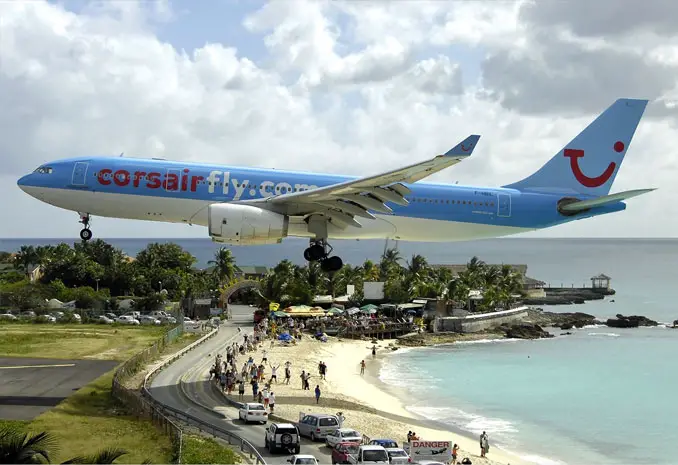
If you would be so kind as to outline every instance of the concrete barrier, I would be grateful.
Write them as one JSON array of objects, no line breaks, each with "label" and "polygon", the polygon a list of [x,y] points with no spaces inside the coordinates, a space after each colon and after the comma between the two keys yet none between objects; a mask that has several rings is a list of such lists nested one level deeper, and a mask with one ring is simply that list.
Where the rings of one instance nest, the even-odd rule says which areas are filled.
[{"label": "concrete barrier", "polygon": [[436,331],[442,332],[447,331],[451,332],[468,333],[478,332],[498,326],[505,323],[518,323],[527,317],[528,306],[524,306],[513,309],[483,314],[470,314],[466,316],[454,317],[439,317],[435,319]]}]

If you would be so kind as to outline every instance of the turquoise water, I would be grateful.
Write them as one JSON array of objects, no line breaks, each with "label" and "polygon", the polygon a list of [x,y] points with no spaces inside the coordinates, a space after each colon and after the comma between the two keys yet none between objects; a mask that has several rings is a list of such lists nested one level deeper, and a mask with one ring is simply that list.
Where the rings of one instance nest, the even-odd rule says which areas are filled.
[{"label": "turquoise water", "polygon": [[[476,434],[487,429],[494,447],[502,447],[538,462],[548,463],[548,459],[574,464],[675,464],[678,451],[678,371],[674,360],[678,347],[678,329],[659,328],[617,329],[601,327],[575,330],[573,335],[546,340],[460,344],[396,352],[388,357],[381,374],[383,381],[413,390],[406,403],[415,412]],[[674,265],[678,262],[678,240],[665,239],[510,239],[441,244],[399,243],[399,249],[405,259],[416,253],[426,256],[430,263],[465,263],[473,254],[490,263],[528,264],[528,275],[556,285],[581,285],[600,272],[610,275],[617,293],[613,298],[571,307],[555,307],[556,311],[584,311],[605,319],[618,313],[644,315],[664,323],[678,319]],[[239,264],[270,266],[285,258],[301,264],[305,240],[287,240],[279,245],[231,248]],[[348,263],[359,264],[367,258],[377,260],[384,249],[384,241],[333,241],[334,250]],[[195,255],[203,266],[219,247],[208,239],[174,240]],[[132,255],[157,239],[113,239],[109,241]],[[58,239],[30,240],[0,239],[0,250],[16,250],[23,244],[59,243]]]},{"label": "turquoise water", "polygon": [[[388,357],[381,374],[382,381],[413,390],[408,402],[413,412],[477,434],[485,429],[495,445],[542,462],[544,457],[567,463],[625,464],[634,463],[660,464],[676,463],[678,426],[678,405],[675,398],[678,374],[672,359],[678,342],[678,329],[650,328],[620,330],[600,327],[577,330],[571,335],[548,340],[457,344],[408,351]],[[415,401],[429,398],[435,401]]]}]

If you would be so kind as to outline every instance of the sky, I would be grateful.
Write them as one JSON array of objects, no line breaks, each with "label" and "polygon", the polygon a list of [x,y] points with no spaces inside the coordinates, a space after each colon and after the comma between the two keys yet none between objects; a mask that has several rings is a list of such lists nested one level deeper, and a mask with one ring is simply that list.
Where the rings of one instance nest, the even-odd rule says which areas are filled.
[{"label": "sky", "polygon": [[[618,97],[651,99],[612,190],[653,187],[659,190],[629,201],[627,211],[531,233],[527,237],[677,237],[678,229],[678,2],[667,0],[616,0],[612,9],[608,3],[585,0],[501,1],[336,1],[182,0],[106,1],[0,1],[0,207],[3,214],[0,237],[79,237],[78,214],[44,204],[20,191],[15,180],[46,162],[64,157],[100,155],[146,157],[371,176],[442,153],[472,132],[483,135],[472,157],[432,177],[431,181],[494,186],[509,184],[535,171]],[[95,237],[208,237],[206,228],[94,217],[92,227]]]}]

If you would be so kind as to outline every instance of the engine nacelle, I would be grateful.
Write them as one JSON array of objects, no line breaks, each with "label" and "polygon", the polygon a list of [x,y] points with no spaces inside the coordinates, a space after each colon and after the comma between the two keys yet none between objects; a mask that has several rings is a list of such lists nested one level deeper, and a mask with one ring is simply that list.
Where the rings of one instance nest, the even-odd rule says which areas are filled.
[{"label": "engine nacelle", "polygon": [[288,235],[289,217],[257,207],[246,205],[222,203],[224,204],[212,204],[208,206],[208,229],[213,241],[238,245],[254,245],[278,243]]}]

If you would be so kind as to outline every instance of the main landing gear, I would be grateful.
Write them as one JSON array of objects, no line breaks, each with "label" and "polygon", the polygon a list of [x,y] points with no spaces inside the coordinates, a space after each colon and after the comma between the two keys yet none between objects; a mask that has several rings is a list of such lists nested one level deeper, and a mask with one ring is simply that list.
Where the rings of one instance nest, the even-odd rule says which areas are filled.
[{"label": "main landing gear", "polygon": [[344,264],[339,256],[329,256],[333,249],[324,238],[320,240],[312,240],[310,246],[304,250],[304,257],[308,262],[316,261],[320,261],[321,269],[326,272],[335,272],[340,270]]},{"label": "main landing gear", "polygon": [[89,214],[84,214],[86,215],[81,215],[81,218],[80,223],[83,224],[83,228],[80,232],[80,238],[85,242],[89,241],[92,237],[92,233],[89,226],[90,221],[90,217]]}]

